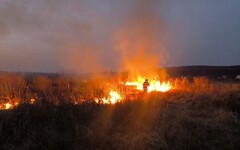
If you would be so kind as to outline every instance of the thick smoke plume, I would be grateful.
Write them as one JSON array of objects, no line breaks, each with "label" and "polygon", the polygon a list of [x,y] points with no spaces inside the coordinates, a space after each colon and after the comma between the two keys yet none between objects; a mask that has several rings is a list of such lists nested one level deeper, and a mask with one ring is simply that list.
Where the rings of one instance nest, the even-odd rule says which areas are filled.
[{"label": "thick smoke plume", "polygon": [[112,71],[129,71],[138,72],[142,70],[148,70],[152,68],[158,68],[162,59],[160,54],[163,49],[164,37],[163,26],[158,11],[159,2],[152,0],[145,1],[141,0],[121,1],[112,1],[104,0],[100,1],[96,0],[89,1],[85,0],[76,0],[64,1],[66,0],[36,1],[25,0],[17,2],[7,1],[0,1],[0,9],[3,13],[0,14],[0,33],[1,37],[0,46],[0,70],[32,71],[36,72],[40,71],[45,72],[71,72],[75,73],[98,72],[109,70]]},{"label": "thick smoke plume", "polygon": [[117,42],[118,48],[122,57],[121,69],[130,72],[130,78],[136,78],[138,74],[146,77],[149,77],[156,74],[156,69],[159,68],[162,62],[163,58],[161,54],[164,50],[165,35],[164,26],[159,15],[158,15],[156,11],[157,1],[151,0],[145,3],[142,1],[136,4],[129,12],[124,22],[122,27],[119,31],[117,37]]}]

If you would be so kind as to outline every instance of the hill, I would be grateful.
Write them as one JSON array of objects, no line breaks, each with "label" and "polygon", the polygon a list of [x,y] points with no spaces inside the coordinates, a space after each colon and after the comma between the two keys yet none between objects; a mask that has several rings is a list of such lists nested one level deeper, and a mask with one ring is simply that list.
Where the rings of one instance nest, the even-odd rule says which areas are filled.
[{"label": "hill", "polygon": [[236,76],[240,74],[240,66],[182,66],[180,67],[174,67],[166,68],[170,76],[173,77],[185,76],[189,77],[198,76],[204,76],[209,78],[210,79],[215,79],[223,77],[224,75],[228,77],[227,78],[231,79],[235,79]]}]

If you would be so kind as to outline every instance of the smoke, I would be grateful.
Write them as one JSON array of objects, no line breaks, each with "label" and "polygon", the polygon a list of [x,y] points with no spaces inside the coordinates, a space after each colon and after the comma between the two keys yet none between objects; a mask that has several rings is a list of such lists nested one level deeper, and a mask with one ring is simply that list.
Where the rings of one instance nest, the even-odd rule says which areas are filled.
[{"label": "smoke", "polygon": [[66,72],[85,73],[95,72],[99,72],[102,71],[103,67],[102,65],[100,52],[97,46],[94,45],[96,44],[87,43],[89,44],[80,44],[72,43],[70,44],[66,44],[60,51],[60,57],[59,62],[64,69],[63,71]]},{"label": "smoke", "polygon": [[23,71],[72,72],[82,73],[89,72],[96,72],[109,70],[112,71],[124,70],[131,71],[149,70],[149,68],[158,68],[162,59],[160,54],[163,50],[164,37],[163,24],[157,11],[158,2],[153,0],[147,1],[140,0],[124,1],[114,1],[104,0],[100,1],[94,0],[89,1],[85,0],[73,0],[67,1],[63,0],[39,1],[35,1],[25,0],[16,2],[4,0],[0,2],[0,9],[3,13],[0,14],[0,70]]},{"label": "smoke", "polygon": [[[130,71],[145,73],[143,70],[152,70],[149,68],[158,68],[163,65],[166,66],[200,64],[216,65],[239,64],[239,30],[239,1],[221,2],[214,0],[210,2],[202,1],[181,2],[176,0],[165,1],[161,0],[123,0],[119,1],[103,0],[24,0],[18,1],[0,0],[0,70],[19,71],[35,71],[60,72],[66,70],[73,72],[82,70],[91,71],[87,67],[90,61],[98,60],[97,64],[88,66],[95,71],[95,65],[97,70]],[[89,52],[96,58],[89,60],[82,60],[90,57],[83,57],[83,53],[89,56]],[[72,54],[77,54],[79,61],[70,58]]]},{"label": "smoke", "polygon": [[158,6],[158,2],[154,0],[147,1],[147,3],[143,0],[138,0],[135,5],[131,8],[126,17],[124,21],[122,26],[118,32],[117,37],[117,47],[121,55],[122,60],[121,61],[121,70],[124,70],[130,72],[131,76],[135,77],[138,75],[148,76],[156,74],[156,69],[160,67],[163,61],[163,57],[164,47],[166,40],[166,33],[164,29],[164,25],[159,14],[156,9],[156,6]]},{"label": "smoke", "polygon": [[[117,12],[119,17],[116,24],[113,18],[111,18],[112,23],[110,25],[98,20],[98,29],[97,33],[102,35],[95,35],[96,30],[95,25],[89,22],[88,26],[91,27],[86,33],[82,34],[85,39],[74,37],[70,43],[68,38],[63,39],[64,46],[60,47],[60,64],[64,67],[64,71],[85,72],[99,72],[107,70],[118,71],[127,71],[137,75],[140,74],[145,76],[156,75],[156,68],[159,68],[163,58],[161,54],[164,51],[165,35],[164,27],[160,16],[157,11],[158,2],[154,0],[150,0],[147,4],[142,0],[135,0],[128,4],[128,8],[126,12]],[[116,7],[113,3],[112,7]],[[103,31],[108,31],[107,33]]]}]

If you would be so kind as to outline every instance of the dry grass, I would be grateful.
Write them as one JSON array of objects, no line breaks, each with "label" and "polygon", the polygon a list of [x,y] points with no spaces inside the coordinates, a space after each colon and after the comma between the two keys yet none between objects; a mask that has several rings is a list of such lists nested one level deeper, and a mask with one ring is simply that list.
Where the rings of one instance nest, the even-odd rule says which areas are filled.
[{"label": "dry grass", "polygon": [[239,91],[226,91],[222,92],[210,91],[205,92],[199,91],[191,92],[173,91],[168,93],[152,93],[140,100],[112,105],[83,104],[78,106],[70,105],[61,105],[57,106],[51,105],[47,105],[42,107],[38,106],[22,105],[17,109],[10,111],[0,111],[0,149],[139,149],[220,149],[239,149],[240,131],[240,96]]},{"label": "dry grass", "polygon": [[[0,111],[0,149],[6,150],[23,149],[131,149],[137,149],[135,150],[147,149],[240,149],[239,143],[240,139],[240,83],[211,82],[207,79],[202,77],[194,78],[191,81],[185,77],[171,80],[175,87],[172,91],[165,93],[153,93],[143,96],[140,94],[135,101],[127,101],[113,105],[100,105],[89,101],[83,103],[83,99],[103,96],[106,92],[106,88],[103,84],[104,80],[94,80],[86,82],[79,79],[59,78],[50,79],[48,78],[38,78],[31,80],[25,80],[15,77],[9,78],[1,77],[0,81],[5,81],[0,83],[0,96],[15,99],[27,99],[34,98],[39,102],[46,102],[41,104],[31,105],[22,103],[18,108],[12,110]],[[72,105],[73,100],[78,101],[82,105]]]}]

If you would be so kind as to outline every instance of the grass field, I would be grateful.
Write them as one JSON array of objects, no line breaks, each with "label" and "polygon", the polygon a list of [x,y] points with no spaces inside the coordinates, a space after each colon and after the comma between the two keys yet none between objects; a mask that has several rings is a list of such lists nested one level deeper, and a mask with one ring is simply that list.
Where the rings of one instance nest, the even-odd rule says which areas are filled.
[{"label": "grass field", "polygon": [[[134,96],[132,101],[126,98],[119,103],[108,105],[97,104],[93,98],[103,98],[109,91],[109,82],[118,88],[118,81],[126,78],[127,74],[110,74],[95,78],[88,78],[88,76],[80,76],[53,74],[11,73],[0,73],[0,150],[31,149],[45,149],[49,150],[64,149],[115,149],[119,150],[128,149],[134,150],[149,149],[161,149],[165,150],[180,149],[240,149],[240,81],[234,78],[239,73],[240,67],[185,67],[181,68],[172,68],[168,70],[171,74],[172,78],[168,78],[174,88],[166,93],[156,92],[145,94],[140,93]],[[229,76],[226,79],[220,78],[223,74]],[[12,105],[11,109],[6,109],[6,104]]]},{"label": "grass field", "polygon": [[66,104],[57,106],[51,104],[47,104],[43,106],[24,104],[15,109],[2,111],[0,113],[0,149],[7,149],[11,150],[16,149],[120,149],[201,149],[239,149],[240,133],[240,92],[235,90],[199,91],[180,91],[175,90],[167,93],[151,93],[141,99],[134,101],[128,101],[112,105],[101,105],[93,103],[86,103],[79,105]]}]

